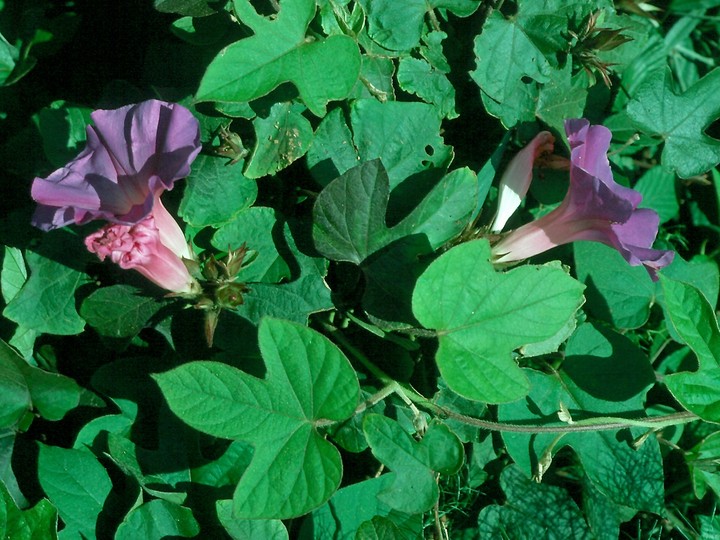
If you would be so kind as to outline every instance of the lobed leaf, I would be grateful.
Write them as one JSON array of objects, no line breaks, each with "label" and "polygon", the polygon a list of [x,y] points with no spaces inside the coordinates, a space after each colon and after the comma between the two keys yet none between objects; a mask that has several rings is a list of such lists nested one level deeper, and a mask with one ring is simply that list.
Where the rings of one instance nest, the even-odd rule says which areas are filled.
[{"label": "lobed leaf", "polygon": [[412,300],[413,312],[422,325],[438,332],[439,345],[436,360],[441,373],[448,386],[459,394],[472,400],[500,403],[522,398],[528,391],[528,381],[512,357],[512,350],[550,338],[566,324],[583,302],[583,286],[571,278],[561,269],[548,266],[523,266],[505,273],[497,273],[489,262],[490,250],[487,241],[473,241],[452,248],[431,264],[418,280]]},{"label": "lobed leaf", "polygon": [[[215,362],[191,362],[155,377],[173,412],[192,427],[215,436],[246,441],[256,447],[253,459],[237,486],[234,498],[234,515],[239,518],[284,518],[301,515],[325,502],[337,488],[341,477],[342,465],[338,451],[316,431],[317,420],[343,420],[352,414],[358,401],[359,387],[353,369],[342,353],[324,337],[305,327],[291,322],[266,318],[260,323],[259,342],[268,373],[263,381],[229,366]],[[286,459],[291,455],[302,459]]]}]

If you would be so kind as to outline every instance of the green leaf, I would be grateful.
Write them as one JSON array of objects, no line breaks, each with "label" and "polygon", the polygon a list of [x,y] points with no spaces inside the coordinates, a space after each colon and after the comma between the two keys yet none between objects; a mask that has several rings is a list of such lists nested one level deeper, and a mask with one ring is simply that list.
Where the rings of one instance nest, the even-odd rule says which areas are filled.
[{"label": "green leaf", "polygon": [[43,499],[30,509],[22,510],[17,506],[4,484],[0,481],[0,537],[7,539],[40,540],[53,540],[57,538],[57,511],[47,499]]},{"label": "green leaf", "polygon": [[482,538],[572,538],[577,540],[593,538],[578,507],[566,491],[559,487],[536,483],[527,477],[515,466],[511,465],[501,472],[500,485],[506,497],[506,502],[503,506],[493,505],[483,508],[478,517],[478,531]]},{"label": "green leaf", "polygon": [[381,516],[375,516],[369,521],[364,522],[358,529],[355,540],[396,540],[400,534],[398,527],[389,519]]},{"label": "green leaf", "polygon": [[720,330],[714,310],[704,295],[696,288],[691,285],[661,275],[661,284],[663,289],[666,311],[679,335],[697,356],[701,369],[707,368],[720,367]]},{"label": "green leaf", "polygon": [[360,0],[367,16],[369,25],[368,33],[374,41],[386,48],[397,51],[406,51],[418,45],[422,33],[424,20],[427,12],[436,8],[447,9],[461,17],[469,16],[479,7],[480,3],[474,0],[406,0],[399,2],[392,0]]},{"label": "green leaf", "polygon": [[720,93],[716,92],[720,81],[720,69],[714,69],[680,95],[674,93],[672,72],[668,67],[663,74],[657,72],[655,76],[648,76],[627,106],[627,113],[638,128],[648,134],[658,135],[665,143],[661,157],[662,164],[677,172],[680,177],[687,178],[704,173],[720,162],[720,141],[706,135],[704,130],[720,116]]},{"label": "green leaf", "polygon": [[4,246],[4,255],[2,265],[2,271],[0,279],[0,289],[2,292],[2,297],[5,303],[9,303],[18,293],[27,279],[27,271],[21,250],[10,246]]},{"label": "green leaf", "polygon": [[339,538],[354,538],[360,528],[366,522],[372,520],[374,516],[388,517],[399,529],[398,540],[415,540],[422,537],[422,514],[409,515],[394,510],[382,501],[378,495],[386,489],[394,480],[394,474],[386,474],[381,476],[350,485],[337,491],[328,502],[313,512],[310,519],[304,521],[300,537],[318,540],[333,540]]},{"label": "green leaf", "polygon": [[240,213],[251,206],[257,197],[257,186],[256,182],[245,177],[242,172],[243,162],[228,166],[222,158],[201,155],[193,162],[191,175],[187,180],[179,211],[179,215],[190,225],[200,228],[207,226],[219,226],[231,221]]},{"label": "green leaf", "polygon": [[403,90],[416,95],[428,103],[434,104],[442,116],[449,119],[457,118],[458,114],[455,110],[455,90],[445,74],[436,69],[424,60],[409,57],[405,57],[400,60],[397,76],[398,83]]},{"label": "green leaf", "polygon": [[679,207],[675,191],[675,174],[666,167],[660,166],[656,166],[645,173],[633,187],[644,196],[640,208],[649,208],[654,210],[659,214],[661,224],[678,217]]},{"label": "green leaf", "polygon": [[267,118],[257,117],[253,122],[256,135],[255,147],[245,171],[246,176],[253,179],[276,173],[304,155],[310,145],[313,135],[312,125],[301,113],[305,109],[299,105],[288,102],[274,104],[271,108]]},{"label": "green leaf", "polygon": [[297,266],[292,266],[298,273],[294,272],[289,281],[280,284],[260,283],[251,283],[251,289],[244,297],[245,303],[235,310],[240,315],[257,324],[265,316],[282,318],[306,325],[310,314],[331,309],[333,305],[330,290],[325,282],[328,269],[328,263],[325,259],[314,258],[304,254],[297,249],[294,239],[285,227],[284,236],[288,250],[292,255]]},{"label": "green leaf", "polygon": [[561,269],[548,266],[523,266],[504,273],[496,273],[489,262],[490,250],[487,241],[473,241],[454,247],[432,263],[418,281],[413,297],[413,312],[422,325],[437,331],[440,345],[435,359],[448,386],[457,393],[470,399],[494,403],[511,401],[523,397],[529,389],[527,379],[512,358],[512,351],[522,346],[548,339],[564,326],[583,302],[582,293],[584,287]]},{"label": "green leaf", "polygon": [[709,488],[714,492],[716,496],[720,497],[720,475],[718,475],[718,463],[720,463],[720,432],[715,432],[710,435],[701,441],[689,451],[685,453],[685,459],[689,468],[695,494],[699,498],[703,498]]},{"label": "green leaf", "polygon": [[611,323],[620,328],[638,328],[648,320],[650,308],[655,301],[655,285],[643,267],[631,267],[616,250],[600,243],[583,241],[573,243],[573,248],[577,278],[587,285],[587,310],[595,316]]},{"label": "green leaf", "polygon": [[20,51],[6,40],[7,39],[0,33],[0,85],[4,85],[10,78],[18,60]]},{"label": "green leaf", "polygon": [[411,213],[396,225],[390,228],[386,226],[386,215],[390,198],[388,176],[379,160],[374,160],[357,166],[330,183],[318,196],[313,211],[313,238],[318,251],[330,259],[348,261],[359,264],[372,254],[396,240],[412,234],[425,234],[431,247],[435,249],[462,231],[474,208],[477,191],[476,176],[468,169],[459,169],[445,176],[430,192]]},{"label": "green leaf", "polygon": [[29,365],[6,344],[0,340],[0,379],[3,389],[0,395],[0,428],[13,427],[29,411],[35,409],[40,415],[48,420],[60,420],[70,410],[76,407],[86,392],[73,380],[60,374],[48,373],[38,368]]},{"label": "green leaf", "polygon": [[100,532],[97,530],[98,518],[112,487],[110,479],[106,470],[89,451],[69,449],[39,444],[38,469],[38,479],[43,490],[57,510],[65,525],[63,535],[82,535],[87,538],[96,538]]},{"label": "green leaf", "polygon": [[342,353],[323,336],[303,326],[286,321],[265,318],[259,326],[259,344],[267,370],[265,380],[258,379],[229,366],[213,362],[191,362],[155,377],[173,412],[192,427],[215,436],[246,441],[256,447],[253,459],[235,490],[233,515],[239,518],[287,518],[301,515],[325,502],[337,488],[342,474],[342,465],[338,451],[317,432],[317,421],[322,420],[341,421],[351,416],[358,402],[359,386],[354,371]]},{"label": "green leaf", "polygon": [[201,530],[190,509],[160,499],[150,501],[132,510],[126,517],[120,525],[115,536],[115,540],[134,540],[140,538],[162,538],[170,536],[175,537],[195,537]]},{"label": "green leaf", "polygon": [[379,157],[387,172],[392,190],[410,175],[433,167],[440,168],[446,167],[453,150],[445,145],[440,135],[441,113],[436,107],[424,103],[390,101],[382,103],[374,99],[361,99],[352,103],[350,114],[355,144],[362,163]]},{"label": "green leaf", "polygon": [[552,69],[548,61],[532,40],[518,19],[505,19],[499,12],[495,11],[486,20],[482,32],[475,40],[474,50],[477,61],[477,68],[469,74],[482,90],[481,96],[490,114],[499,117],[506,127],[511,127],[519,122],[533,120],[537,93],[537,85],[522,80],[526,77],[538,83],[549,83]]},{"label": "green leaf", "polygon": [[78,314],[75,307],[75,291],[87,278],[85,274],[34,252],[26,252],[26,259],[30,272],[30,277],[10,303],[5,308],[3,315],[9,319],[29,329],[42,333],[61,335],[71,335],[80,333],[84,327],[84,321]]},{"label": "green leaf", "polygon": [[352,140],[352,135],[344,119],[342,109],[337,108],[328,113],[317,128],[314,135],[312,144],[307,153],[306,162],[312,176],[323,186],[358,164],[359,156]]},{"label": "green leaf", "polygon": [[81,316],[101,335],[116,338],[126,338],[133,337],[141,331],[149,319],[162,308],[164,304],[151,297],[139,295],[139,289],[126,285],[114,285],[96,290],[85,299],[81,307]]},{"label": "green leaf", "polygon": [[374,456],[393,471],[394,479],[388,487],[378,494],[378,500],[402,512],[413,514],[427,511],[437,502],[439,494],[435,474],[454,475],[464,463],[464,453],[461,442],[447,426],[437,423],[431,424],[421,440],[417,442],[394,420],[378,414],[368,414],[363,421],[363,429]]},{"label": "green leaf", "polygon": [[535,115],[559,133],[564,133],[564,121],[569,118],[579,118],[583,116],[588,94],[584,73],[573,77],[570,61],[562,70],[552,70],[549,81],[540,88]]},{"label": "green leaf", "polygon": [[218,517],[225,530],[233,540],[244,540],[256,538],[266,540],[289,540],[288,532],[282,521],[278,520],[239,519],[233,516],[232,511],[233,505],[231,500],[219,500],[216,504]]},{"label": "green leaf", "polygon": [[357,43],[350,37],[343,35],[333,35],[321,41],[306,38],[306,30],[315,13],[315,0],[285,0],[277,16],[273,20],[259,15],[249,0],[234,0],[233,5],[237,17],[253,31],[253,35],[224,48],[209,65],[201,81],[195,98],[200,101],[246,102],[265,95],[284,82],[293,82],[309,111],[318,116],[324,116],[327,102],[346,98],[357,81],[360,70],[360,54]]}]

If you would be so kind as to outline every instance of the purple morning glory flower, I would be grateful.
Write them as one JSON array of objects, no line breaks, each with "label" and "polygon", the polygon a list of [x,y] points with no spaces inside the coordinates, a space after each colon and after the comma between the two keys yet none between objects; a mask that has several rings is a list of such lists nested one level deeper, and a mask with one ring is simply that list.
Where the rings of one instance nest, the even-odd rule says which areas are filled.
[{"label": "purple morning glory flower", "polygon": [[562,203],[555,209],[544,216],[513,231],[492,247],[493,263],[509,263],[519,261],[546,251],[556,246],[579,240],[588,240],[600,242],[615,248],[633,266],[643,265],[653,280],[657,280],[657,271],[671,263],[675,252],[650,248],[657,234],[659,218],[654,210],[637,208],[642,199],[641,194],[632,189],[621,186],[614,181],[607,156],[612,133],[602,125],[590,125],[586,119],[566,120],[565,127],[571,149],[569,189]]},{"label": "purple morning glory flower", "polygon": [[31,193],[38,206],[32,220],[34,225],[45,231],[71,224],[82,224],[95,219],[103,219],[115,223],[132,225],[141,221],[151,213],[156,195],[173,187],[174,182],[190,174],[190,165],[201,149],[199,123],[187,109],[179,105],[156,100],[148,101],[111,110],[97,110],[91,114],[94,124],[87,127],[87,141],[85,149],[72,161],[45,178],[34,178]]}]

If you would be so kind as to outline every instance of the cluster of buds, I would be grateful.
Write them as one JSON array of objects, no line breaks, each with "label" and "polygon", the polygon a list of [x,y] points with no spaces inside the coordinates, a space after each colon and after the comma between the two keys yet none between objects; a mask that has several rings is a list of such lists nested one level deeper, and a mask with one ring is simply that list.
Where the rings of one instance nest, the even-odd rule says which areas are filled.
[{"label": "cluster of buds", "polygon": [[597,52],[610,51],[633,39],[622,34],[625,28],[616,29],[597,27],[598,19],[602,11],[596,11],[587,17],[581,30],[577,33],[570,31],[570,35],[573,39],[570,50],[571,55],[576,58],[590,77],[591,83],[595,82],[594,70],[600,74],[605,85],[609,88],[611,84],[608,68],[615,64],[601,61]]},{"label": "cluster of buds", "polygon": [[229,249],[227,255],[219,261],[213,254],[201,264],[194,260],[185,262],[191,274],[196,277],[201,284],[203,293],[194,305],[195,308],[205,311],[205,335],[208,346],[212,346],[214,334],[222,309],[235,309],[244,303],[243,295],[250,290],[245,283],[238,282],[237,278],[246,261],[245,261],[248,251],[245,243],[240,248],[233,250]]}]

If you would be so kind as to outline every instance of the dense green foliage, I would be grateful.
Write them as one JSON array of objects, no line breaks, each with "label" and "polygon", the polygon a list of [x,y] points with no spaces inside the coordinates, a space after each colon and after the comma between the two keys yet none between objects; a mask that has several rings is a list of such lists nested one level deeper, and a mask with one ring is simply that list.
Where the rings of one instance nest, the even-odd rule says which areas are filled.
[{"label": "dense green foliage", "polygon": [[[720,538],[720,330],[717,320],[720,247],[720,0],[504,0],[147,0],[143,2],[0,1],[0,176],[3,181],[0,346],[0,536],[13,539],[80,538],[388,539],[443,538]],[[181,103],[200,121],[203,148],[188,177],[162,198],[201,260],[210,265],[245,245],[249,251],[236,276],[243,299],[205,311],[86,251],[82,241],[98,223],[43,232],[32,227],[31,182],[65,165],[83,149],[91,113],[149,99]],[[636,189],[661,220],[655,247],[677,252],[657,282],[606,244],[568,243],[510,268],[492,264],[496,235],[487,232],[497,206],[498,182],[509,160],[542,129],[555,135],[555,156],[569,157],[563,121],[582,117],[612,130],[610,161],[616,182]],[[568,189],[568,173],[538,165],[530,192],[506,230],[521,226],[557,207]]]}]

